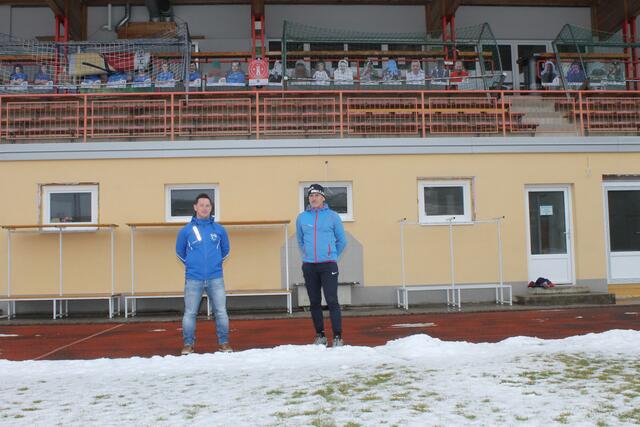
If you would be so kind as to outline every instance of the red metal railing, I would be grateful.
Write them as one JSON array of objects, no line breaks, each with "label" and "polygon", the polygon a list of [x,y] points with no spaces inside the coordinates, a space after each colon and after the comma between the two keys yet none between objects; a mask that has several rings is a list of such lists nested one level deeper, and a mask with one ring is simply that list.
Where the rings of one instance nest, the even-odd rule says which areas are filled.
[{"label": "red metal railing", "polygon": [[453,91],[389,90],[258,90],[201,92],[193,94],[155,92],[151,93],[13,94],[0,95],[0,143],[20,142],[26,140],[77,142],[104,141],[115,139],[177,139],[238,137],[254,139],[299,136],[348,137],[403,136],[422,137],[437,136],[545,134],[551,133],[555,135],[626,134],[638,135],[640,131],[640,91]]},{"label": "red metal railing", "polygon": [[600,133],[604,132],[609,133],[633,133],[638,132],[640,125],[640,98],[636,97],[624,98],[609,97],[605,98],[596,98],[588,96],[585,99],[586,108],[583,113],[586,118],[586,129],[591,133]]},{"label": "red metal railing", "polygon": [[262,109],[259,122],[261,126],[261,133],[265,135],[336,135],[337,128],[336,117],[336,107],[337,101],[335,97],[310,96],[304,97],[299,96],[293,97],[280,97],[270,96],[262,97],[260,102]]},{"label": "red metal railing", "polygon": [[80,100],[53,101],[49,100],[45,101],[31,102],[25,99],[17,101],[7,101],[2,103],[1,115],[2,119],[2,131],[0,140],[49,139],[72,139],[79,138],[81,134],[80,121]]},{"label": "red metal railing", "polygon": [[204,136],[219,136],[240,135],[247,136],[251,134],[252,98],[228,98],[210,99],[198,97],[191,97],[191,99],[178,99],[178,122],[175,134],[181,137]]},{"label": "red metal railing", "polygon": [[90,99],[90,114],[88,118],[90,125],[88,135],[92,138],[108,137],[113,138],[125,138],[166,137],[168,133],[167,124],[167,99],[150,100],[140,99],[118,100],[101,100]]},{"label": "red metal railing", "polygon": [[409,135],[418,136],[420,128],[420,117],[421,111],[418,107],[418,97],[363,97],[349,96],[346,98],[347,104],[347,134],[352,135]]},{"label": "red metal railing", "polygon": [[467,134],[496,134],[500,131],[499,122],[499,117],[502,113],[497,104],[498,99],[494,97],[466,97],[462,98],[438,97],[429,97],[428,102],[428,107],[427,113],[429,117],[429,132],[434,135]]}]

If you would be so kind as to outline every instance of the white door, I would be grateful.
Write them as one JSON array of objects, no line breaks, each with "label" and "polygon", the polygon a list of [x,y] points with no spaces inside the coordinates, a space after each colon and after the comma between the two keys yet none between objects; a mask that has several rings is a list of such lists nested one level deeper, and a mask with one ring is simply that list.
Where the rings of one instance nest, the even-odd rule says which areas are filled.
[{"label": "white door", "polygon": [[569,189],[566,185],[556,187],[527,187],[526,196],[528,227],[528,273],[529,279],[534,281],[539,277],[543,277],[560,284],[573,284],[574,280],[571,235],[572,228],[570,206]]},{"label": "white door", "polygon": [[640,279],[640,182],[612,182],[604,184],[605,196],[605,208],[608,261],[608,278],[610,283],[637,283]]}]

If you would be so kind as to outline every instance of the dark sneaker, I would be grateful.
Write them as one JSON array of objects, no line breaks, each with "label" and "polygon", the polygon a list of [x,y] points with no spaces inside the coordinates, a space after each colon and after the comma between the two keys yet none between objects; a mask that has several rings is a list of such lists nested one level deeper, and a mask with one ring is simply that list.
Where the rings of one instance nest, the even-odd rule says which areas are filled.
[{"label": "dark sneaker", "polygon": [[316,345],[320,345],[327,346],[328,341],[327,340],[326,336],[325,336],[321,334],[317,334],[314,340],[313,344]]},{"label": "dark sneaker", "polygon": [[220,352],[229,353],[233,352],[233,350],[229,343],[224,343],[220,345],[219,350]]},{"label": "dark sneaker", "polygon": [[344,342],[341,336],[335,336],[333,339],[333,347],[340,347],[344,346]]},{"label": "dark sneaker", "polygon": [[188,355],[194,352],[194,348],[193,345],[184,345],[184,346],[181,351],[181,355]]}]

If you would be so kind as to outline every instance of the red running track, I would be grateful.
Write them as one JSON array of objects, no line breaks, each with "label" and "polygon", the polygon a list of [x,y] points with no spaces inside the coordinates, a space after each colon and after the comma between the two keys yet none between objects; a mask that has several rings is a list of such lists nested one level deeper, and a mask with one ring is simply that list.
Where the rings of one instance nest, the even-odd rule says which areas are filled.
[{"label": "red running track", "polygon": [[[396,315],[392,316],[351,316],[343,318],[344,337],[347,344],[367,346],[383,345],[390,340],[421,333],[449,341],[496,342],[512,336],[530,336],[551,339],[615,329],[629,329],[640,330],[640,305],[620,305],[616,306],[568,308],[543,310]],[[0,328],[0,359],[16,360],[47,360],[142,357],[178,355],[182,345],[180,321],[152,322],[136,322],[81,324],[49,323],[38,325],[9,325],[6,321]],[[231,318],[230,342],[236,351],[253,348],[267,348],[285,344],[308,344],[314,335],[310,318],[293,318],[269,320],[235,320]],[[217,351],[213,321],[198,319],[196,352],[203,353]],[[327,331],[331,327],[327,319]]]}]

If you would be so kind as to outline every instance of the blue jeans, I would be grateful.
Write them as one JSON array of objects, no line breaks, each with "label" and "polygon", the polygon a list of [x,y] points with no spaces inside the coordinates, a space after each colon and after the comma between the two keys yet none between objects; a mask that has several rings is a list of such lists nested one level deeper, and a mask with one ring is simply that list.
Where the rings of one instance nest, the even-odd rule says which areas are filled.
[{"label": "blue jeans", "polygon": [[184,298],[185,309],[182,323],[183,333],[183,341],[185,345],[193,345],[195,340],[196,318],[202,297],[204,292],[206,292],[210,302],[213,306],[215,316],[217,337],[220,345],[228,342],[229,320],[226,308],[226,297],[223,278],[216,278],[218,279],[201,280],[186,279],[185,283]]}]

